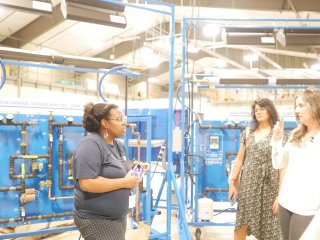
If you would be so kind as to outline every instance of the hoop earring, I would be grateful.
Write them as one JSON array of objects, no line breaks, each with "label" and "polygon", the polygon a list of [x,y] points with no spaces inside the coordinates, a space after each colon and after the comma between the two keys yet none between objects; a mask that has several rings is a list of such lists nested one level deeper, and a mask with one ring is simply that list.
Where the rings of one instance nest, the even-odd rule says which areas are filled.
[{"label": "hoop earring", "polygon": [[106,129],[103,136],[105,140],[108,136],[109,136],[107,128]]}]

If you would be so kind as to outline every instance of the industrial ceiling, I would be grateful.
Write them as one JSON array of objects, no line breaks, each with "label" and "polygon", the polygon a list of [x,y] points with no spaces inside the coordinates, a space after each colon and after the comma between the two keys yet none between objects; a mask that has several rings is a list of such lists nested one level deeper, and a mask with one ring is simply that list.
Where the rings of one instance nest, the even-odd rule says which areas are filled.
[{"label": "industrial ceiling", "polygon": [[[320,69],[310,67],[319,62],[320,44],[320,0],[270,0],[266,1],[246,0],[229,1],[223,0],[168,0],[163,2],[174,3],[176,7],[175,22],[176,35],[175,37],[174,78],[176,85],[181,80],[182,44],[182,19],[186,17],[194,19],[189,23],[201,26],[208,24],[224,27],[223,33],[213,36],[204,36],[202,28],[187,28],[188,51],[186,55],[186,74],[208,73],[223,79],[239,79],[243,81],[247,79],[294,79],[298,82],[314,80],[317,85],[320,78]],[[31,5],[35,0],[0,0],[0,6],[4,7],[0,15],[0,58],[7,59],[50,62],[88,68],[108,68],[122,64],[139,66],[142,75],[130,85],[151,79],[153,84],[161,85],[163,89],[167,88],[169,76],[169,17],[159,13],[148,12],[134,8],[117,6],[101,0],[39,0],[40,2],[52,4],[52,9],[40,12]],[[164,7],[136,0],[129,0],[125,2],[161,10]],[[145,60],[145,48],[151,49],[155,55]],[[254,53],[258,59],[245,61],[243,56]],[[155,56],[159,62],[156,67],[149,64]],[[46,54],[39,51],[46,49],[55,52]],[[250,19],[247,21],[230,21],[230,19]],[[221,19],[216,21],[202,20],[205,18]],[[271,38],[263,43],[262,37]],[[261,22],[261,18],[268,21]]]}]

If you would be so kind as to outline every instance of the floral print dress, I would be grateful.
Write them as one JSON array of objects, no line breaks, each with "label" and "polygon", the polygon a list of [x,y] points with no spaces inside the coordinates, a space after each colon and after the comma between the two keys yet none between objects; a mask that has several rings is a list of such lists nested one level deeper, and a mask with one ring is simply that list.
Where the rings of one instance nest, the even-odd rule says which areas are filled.
[{"label": "floral print dress", "polygon": [[248,233],[254,236],[259,240],[282,240],[278,215],[273,215],[272,206],[278,194],[279,180],[279,171],[272,168],[272,165],[270,140],[272,136],[271,132],[263,139],[257,142],[256,141],[254,132],[250,131],[246,134],[246,130],[241,133],[240,140],[245,146],[246,150],[246,156],[244,162],[240,179],[236,224],[236,230],[244,226],[249,226]]}]

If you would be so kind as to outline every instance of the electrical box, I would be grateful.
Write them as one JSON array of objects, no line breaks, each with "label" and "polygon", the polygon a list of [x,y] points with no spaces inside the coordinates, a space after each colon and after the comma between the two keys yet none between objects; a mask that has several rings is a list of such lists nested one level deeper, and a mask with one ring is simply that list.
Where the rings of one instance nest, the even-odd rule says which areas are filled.
[{"label": "electrical box", "polygon": [[219,136],[210,136],[210,143],[209,148],[212,149],[216,149],[216,150],[220,148],[219,141]]}]

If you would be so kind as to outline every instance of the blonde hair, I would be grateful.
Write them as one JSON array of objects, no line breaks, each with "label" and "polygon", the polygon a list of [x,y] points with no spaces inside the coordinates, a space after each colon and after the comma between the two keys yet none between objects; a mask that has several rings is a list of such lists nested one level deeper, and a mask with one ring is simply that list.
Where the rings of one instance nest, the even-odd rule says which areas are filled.
[{"label": "blonde hair", "polygon": [[[300,95],[299,95],[302,99],[306,105],[306,106],[310,112],[312,118],[316,120],[319,124],[320,122],[320,89],[308,88]],[[307,126],[300,123],[297,114],[296,115],[296,119],[298,123],[298,127],[293,130],[292,137],[290,141],[290,142],[299,147],[302,140],[302,138],[307,132]],[[296,102],[297,98],[296,96],[295,103],[295,109],[296,107]]]}]

